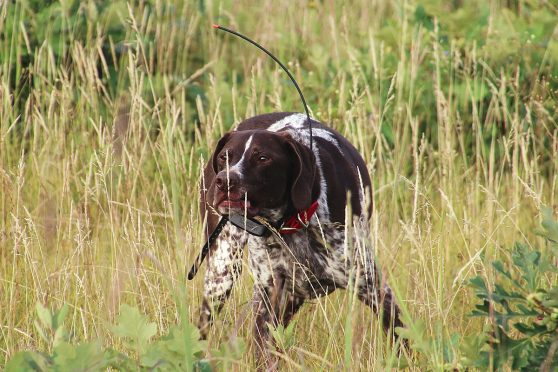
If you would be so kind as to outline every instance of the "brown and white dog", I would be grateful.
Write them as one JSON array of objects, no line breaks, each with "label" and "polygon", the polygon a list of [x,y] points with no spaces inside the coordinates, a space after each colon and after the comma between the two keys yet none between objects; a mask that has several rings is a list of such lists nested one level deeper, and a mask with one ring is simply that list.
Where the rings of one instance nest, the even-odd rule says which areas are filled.
[{"label": "brown and white dog", "polygon": [[[249,266],[255,281],[253,300],[255,319],[254,331],[258,362],[269,362],[266,345],[270,338],[267,323],[286,326],[305,301],[330,293],[338,288],[347,288],[352,278],[359,299],[376,311],[382,311],[384,329],[403,326],[395,299],[388,285],[381,281],[375,265],[373,252],[368,241],[368,218],[371,206],[366,207],[365,197],[370,189],[370,178],[364,161],[355,148],[341,134],[313,120],[313,144],[310,150],[310,137],[305,114],[273,113],[254,117],[241,122],[235,130],[224,135],[219,141],[212,157],[203,173],[201,209],[208,222],[207,231],[212,232],[220,217],[215,211],[224,214],[234,213],[264,218],[279,229],[283,241],[274,234],[264,237],[253,236],[231,224],[227,224],[210,251],[204,286],[204,297],[199,324],[202,335],[206,338],[212,318],[229,296],[234,283],[241,273],[243,248],[247,243],[249,252]],[[295,230],[280,229],[280,225],[293,217],[309,217],[308,227]],[[346,210],[352,211],[352,218],[345,218]]]}]

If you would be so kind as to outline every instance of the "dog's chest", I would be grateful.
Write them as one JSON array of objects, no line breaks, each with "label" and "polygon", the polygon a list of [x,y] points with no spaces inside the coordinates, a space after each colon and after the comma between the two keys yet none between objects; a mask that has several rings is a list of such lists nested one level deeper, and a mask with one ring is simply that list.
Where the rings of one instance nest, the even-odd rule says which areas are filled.
[{"label": "dog's chest", "polygon": [[345,259],[344,244],[344,235],[342,229],[331,229],[327,234],[320,230],[315,225],[309,229],[288,236],[284,236],[283,243],[279,241],[277,237],[272,236],[265,238],[250,237],[248,241],[249,253],[249,262],[252,273],[257,284],[267,287],[272,287],[281,282],[284,287],[295,292],[299,296],[306,298],[314,298],[332,292],[345,278],[345,271],[348,263]]}]

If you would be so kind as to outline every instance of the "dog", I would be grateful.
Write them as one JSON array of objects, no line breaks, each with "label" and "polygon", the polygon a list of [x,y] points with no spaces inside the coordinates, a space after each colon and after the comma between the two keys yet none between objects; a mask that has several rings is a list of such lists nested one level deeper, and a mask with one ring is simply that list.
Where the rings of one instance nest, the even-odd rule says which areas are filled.
[{"label": "dog", "polygon": [[207,223],[206,231],[211,234],[222,215],[234,213],[268,222],[268,227],[274,232],[264,237],[253,236],[233,224],[228,223],[210,249],[204,283],[204,297],[200,313],[199,326],[202,337],[206,337],[213,318],[219,311],[231,293],[234,283],[241,273],[243,248],[248,245],[249,266],[254,279],[253,308],[255,316],[254,334],[257,362],[267,366],[271,363],[268,348],[271,333],[268,326],[287,325],[306,300],[329,294],[337,288],[348,288],[351,279],[359,299],[374,310],[382,313],[383,328],[387,331],[403,326],[398,305],[389,286],[381,280],[374,261],[373,252],[367,239],[371,204],[365,202],[372,186],[365,162],[353,145],[338,132],[312,119],[312,135],[311,139],[306,115],[286,112],[259,115],[241,122],[236,129],[226,134],[220,139],[210,160],[204,170],[201,186],[201,212]]}]

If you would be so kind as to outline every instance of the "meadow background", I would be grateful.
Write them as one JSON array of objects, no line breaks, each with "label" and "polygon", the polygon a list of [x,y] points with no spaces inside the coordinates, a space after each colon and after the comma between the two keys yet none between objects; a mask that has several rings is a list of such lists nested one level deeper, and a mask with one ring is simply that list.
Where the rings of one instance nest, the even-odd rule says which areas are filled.
[{"label": "meadow background", "polygon": [[[485,320],[468,316],[477,300],[467,282],[477,274],[491,282],[495,271],[486,263],[496,259],[508,262],[515,240],[545,249],[544,241],[534,234],[543,204],[557,210],[558,122],[558,2],[547,0],[301,1],[194,0],[188,1],[55,1],[21,0],[0,2],[0,369],[19,350],[52,348],[37,335],[35,305],[37,301],[51,308],[70,306],[66,326],[75,340],[99,339],[105,347],[123,348],[109,329],[123,303],[138,307],[163,332],[181,320],[179,307],[185,307],[192,322],[197,319],[203,275],[188,283],[184,275],[204,242],[198,208],[198,182],[202,166],[220,136],[245,117],[273,111],[303,111],[297,93],[285,74],[261,52],[238,39],[210,27],[215,22],[244,33],[270,49],[288,65],[302,87],[314,117],[340,131],[358,148],[369,166],[374,185],[372,231],[378,261],[406,313],[410,325],[429,351],[400,361],[386,341],[376,317],[345,290],[307,304],[297,316],[292,346],[282,354],[282,368],[379,370],[407,363],[412,370],[458,368],[466,357],[460,345],[483,328]],[[247,269],[211,332],[211,345],[218,345],[238,336],[248,341],[247,352],[231,368],[252,369],[250,302],[252,283]],[[545,280],[556,285],[555,275]]]}]

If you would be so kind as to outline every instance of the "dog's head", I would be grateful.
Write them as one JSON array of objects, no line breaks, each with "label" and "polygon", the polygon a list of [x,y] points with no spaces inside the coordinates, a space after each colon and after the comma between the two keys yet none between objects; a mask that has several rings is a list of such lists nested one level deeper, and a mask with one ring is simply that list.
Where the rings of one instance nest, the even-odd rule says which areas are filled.
[{"label": "dog's head", "polygon": [[278,133],[260,130],[230,132],[224,135],[219,141],[212,157],[211,164],[215,173],[210,189],[214,193],[206,198],[221,214],[238,213],[242,214],[246,211],[250,218],[267,210],[284,208],[290,205],[298,211],[307,209],[319,192],[318,173],[313,153],[306,147],[297,142],[288,133]]}]

